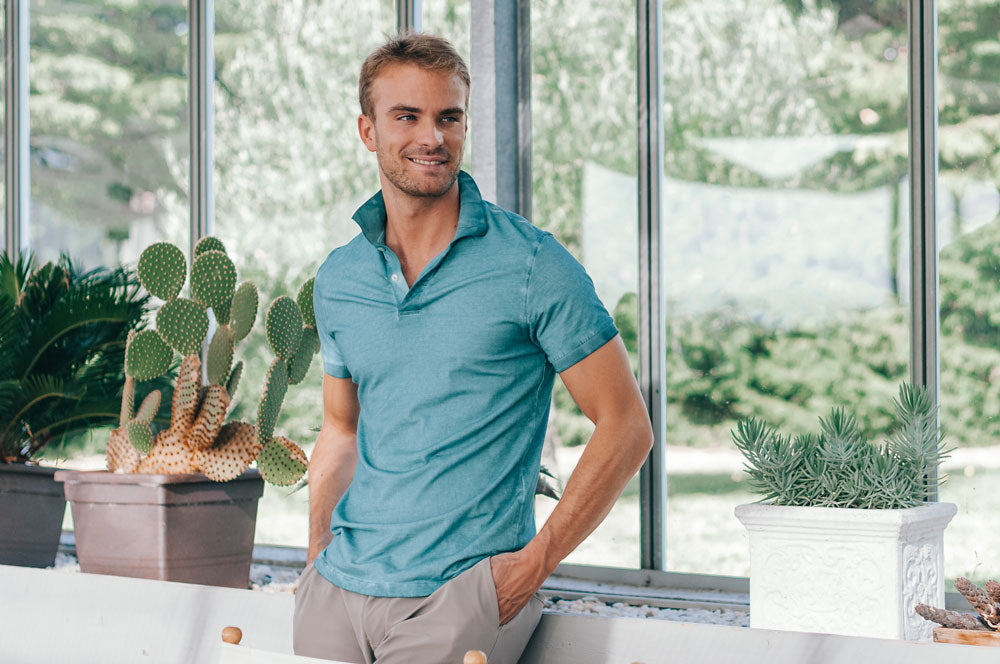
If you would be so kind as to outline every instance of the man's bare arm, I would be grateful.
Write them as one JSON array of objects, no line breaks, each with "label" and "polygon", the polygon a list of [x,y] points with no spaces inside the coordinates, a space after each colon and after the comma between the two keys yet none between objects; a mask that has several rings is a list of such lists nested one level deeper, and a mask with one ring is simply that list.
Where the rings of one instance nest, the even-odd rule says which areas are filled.
[{"label": "man's bare arm", "polygon": [[601,523],[628,482],[639,469],[651,449],[653,438],[649,417],[628,360],[628,354],[619,336],[561,374],[562,380],[579,407],[595,424],[595,430],[565,488],[563,495],[543,527],[523,550],[493,557],[493,570],[499,597],[501,625],[522,609],[556,566]]},{"label": "man's bare arm", "polygon": [[357,397],[357,387],[350,378],[336,378],[324,374],[323,389],[323,423],[309,465],[309,494],[310,504],[308,562],[312,562],[331,541],[330,522],[333,508],[342,497],[352,480],[357,460],[357,425],[360,409]]}]

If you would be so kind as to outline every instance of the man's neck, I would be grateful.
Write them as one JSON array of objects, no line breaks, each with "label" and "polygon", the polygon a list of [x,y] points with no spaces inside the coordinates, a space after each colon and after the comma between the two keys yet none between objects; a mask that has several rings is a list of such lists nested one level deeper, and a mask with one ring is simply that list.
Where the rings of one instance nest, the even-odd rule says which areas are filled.
[{"label": "man's neck", "polygon": [[401,192],[392,186],[384,186],[382,191],[386,212],[385,243],[396,253],[422,253],[434,249],[439,251],[453,239],[457,225],[460,209],[458,180],[444,195],[434,198],[415,197]]}]

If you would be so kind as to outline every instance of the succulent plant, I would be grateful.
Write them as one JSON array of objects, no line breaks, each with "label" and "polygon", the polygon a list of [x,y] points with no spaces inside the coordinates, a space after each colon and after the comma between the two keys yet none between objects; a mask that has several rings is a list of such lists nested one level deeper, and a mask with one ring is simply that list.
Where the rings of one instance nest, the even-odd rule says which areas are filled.
[{"label": "succulent plant", "polygon": [[835,409],[827,419],[820,418],[820,433],[792,437],[780,435],[763,420],[752,418],[740,421],[732,434],[735,445],[745,457],[745,469],[752,489],[774,504],[872,509],[897,509],[917,506],[940,485],[936,470],[949,451],[945,449],[935,407],[925,387],[903,384],[893,403],[898,425],[893,435],[882,445],[874,445],[865,438],[853,414],[843,409]]},{"label": "succulent plant", "polygon": [[[273,434],[288,385],[302,382],[319,344],[311,302],[312,280],[303,285],[296,300],[283,295],[272,302],[265,317],[265,335],[275,355],[258,406],[258,425],[225,420],[244,367],[241,361],[234,362],[235,346],[251,332],[257,315],[259,297],[256,286],[249,281],[237,285],[237,271],[222,242],[211,236],[197,242],[189,275],[183,251],[168,243],[156,243],[145,250],[139,260],[139,282],[153,295],[164,301],[156,315],[156,329],[130,334],[125,353],[125,380],[119,425],[110,436],[107,447],[107,464],[111,471],[157,473],[203,473],[212,480],[227,481],[239,476],[255,460],[264,480],[285,486],[299,481],[307,467],[306,454],[294,442]],[[154,436],[150,423],[162,396],[154,390],[133,413],[135,382],[154,379],[168,370],[176,351],[183,356],[172,396],[170,427]],[[209,330],[209,309],[218,324],[207,346],[204,385],[200,353],[205,346]],[[184,284],[189,280],[191,297],[181,297]],[[305,314],[298,301],[309,301]]]}]

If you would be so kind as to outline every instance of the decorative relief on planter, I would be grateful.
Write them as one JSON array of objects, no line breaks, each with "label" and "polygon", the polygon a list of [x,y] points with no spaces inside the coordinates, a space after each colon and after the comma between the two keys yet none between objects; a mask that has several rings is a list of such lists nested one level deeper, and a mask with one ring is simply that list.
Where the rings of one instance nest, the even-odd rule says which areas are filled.
[{"label": "decorative relief on planter", "polygon": [[929,641],[933,625],[924,621],[912,611],[915,603],[943,604],[943,530],[957,509],[950,503],[931,503],[903,510],[868,510],[818,507],[787,507],[758,504],[737,506],[736,514],[749,533],[751,567],[750,585],[751,627]]},{"label": "decorative relief on planter", "polygon": [[[834,544],[827,540],[798,541],[777,539],[767,544],[766,551],[759,552],[763,560],[759,570],[751,568],[751,579],[765,595],[766,601],[753,606],[753,617],[770,627],[816,632],[863,633],[871,629],[864,618],[880,610],[876,596],[888,591],[888,585],[877,561],[881,552],[877,546],[868,546],[867,550]],[[850,560],[851,583],[841,583],[834,581],[844,573],[844,560]],[[847,604],[855,604],[857,611],[845,612],[840,609]],[[870,589],[873,594],[859,595],[858,587]]]},{"label": "decorative relief on planter", "polygon": [[902,605],[911,609],[905,614],[904,638],[908,640],[930,640],[933,635],[934,624],[918,615],[913,609],[917,604],[923,603],[932,606],[944,606],[943,582],[940,573],[943,566],[941,538],[926,538],[905,545],[903,551],[904,576]]}]

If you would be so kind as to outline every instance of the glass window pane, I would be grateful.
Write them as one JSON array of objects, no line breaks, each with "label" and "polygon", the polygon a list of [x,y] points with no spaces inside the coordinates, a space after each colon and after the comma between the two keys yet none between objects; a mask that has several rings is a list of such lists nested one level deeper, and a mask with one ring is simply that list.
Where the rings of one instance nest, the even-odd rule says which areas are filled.
[{"label": "glass window pane", "polygon": [[[215,169],[215,230],[237,263],[241,279],[254,280],[261,294],[261,319],[267,305],[280,294],[295,296],[300,285],[314,274],[329,252],[358,234],[352,213],[379,188],[375,157],[364,148],[357,133],[359,69],[366,55],[383,41],[383,33],[394,31],[395,13],[391,2],[356,3],[344,0],[292,3],[275,0],[216,0]],[[308,532],[308,493],[267,486],[255,536],[257,541],[306,547]],[[277,431],[310,450],[321,422],[322,368],[316,357],[304,382],[288,389]],[[253,333],[236,349],[246,366],[237,408],[253,421],[259,394],[252,386],[261,386],[272,358],[263,334]]]},{"label": "glass window pane", "polygon": [[945,464],[947,479],[941,490],[941,500],[957,503],[958,513],[945,532],[945,571],[949,582],[962,575],[978,583],[1000,578],[1000,536],[994,527],[997,503],[991,488],[1000,477],[1000,417],[1000,302],[997,298],[1000,271],[995,252],[1000,239],[1000,99],[996,75],[1000,64],[1000,3],[996,0],[952,0],[938,4],[938,50],[939,168],[937,218],[939,239],[941,418],[950,446],[957,448]]},{"label": "glass window pane", "polygon": [[[613,313],[633,361],[633,368],[637,368],[636,322],[637,318],[638,262],[636,100],[636,2],[546,1],[531,2],[532,136],[532,222],[555,235],[586,267],[606,308]],[[624,567],[640,566],[639,478],[634,478],[599,528],[567,558],[565,562]],[[542,463],[556,475],[560,487],[566,483],[594,429],[590,421],[582,414],[561,382],[557,380]],[[536,499],[536,522],[540,528],[556,504],[552,499],[541,496]]]},{"label": "glass window pane", "polygon": [[66,251],[85,267],[136,261],[142,248],[156,241],[167,240],[188,246],[188,181],[189,163],[186,64],[188,31],[186,3],[180,0],[114,3],[91,0],[34,0],[30,6],[30,94],[31,206],[28,242],[44,261]]},{"label": "glass window pane", "polygon": [[[449,41],[464,60],[471,71],[471,53],[470,30],[471,4],[469,0],[423,0],[422,5],[422,32],[443,37]],[[473,175],[474,124],[475,119],[470,116],[467,137],[462,165],[462,169]]]},{"label": "glass window pane", "polygon": [[675,571],[748,575],[746,535],[733,515],[734,506],[760,498],[748,492],[729,432],[740,418],[757,415],[789,434],[818,431],[818,419],[835,406],[851,407],[872,439],[880,439],[892,423],[890,399],[908,375],[907,46],[906,2],[868,3],[698,0],[664,2],[662,46],[665,141],[662,237],[664,262],[662,279],[667,330],[667,568]]}]

